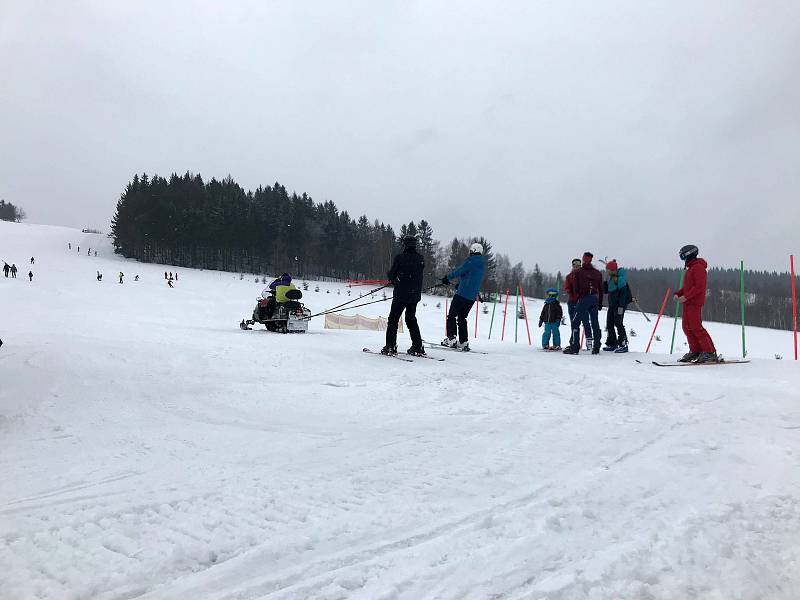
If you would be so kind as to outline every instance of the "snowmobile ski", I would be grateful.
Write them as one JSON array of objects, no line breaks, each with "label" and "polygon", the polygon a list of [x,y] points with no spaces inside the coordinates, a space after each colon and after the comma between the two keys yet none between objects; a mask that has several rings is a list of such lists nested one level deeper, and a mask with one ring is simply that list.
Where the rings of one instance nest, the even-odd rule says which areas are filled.
[{"label": "snowmobile ski", "polygon": [[396,354],[383,354],[379,352],[376,352],[367,348],[362,348],[362,351],[365,353],[392,358],[405,362],[413,363],[414,361],[413,359],[404,357]]},{"label": "snowmobile ski", "polygon": [[662,363],[655,361],[651,361],[653,365],[661,367],[675,367],[698,366],[718,365],[733,364],[749,363],[749,360],[731,360],[723,359],[718,361],[698,363],[699,362],[678,362]]}]

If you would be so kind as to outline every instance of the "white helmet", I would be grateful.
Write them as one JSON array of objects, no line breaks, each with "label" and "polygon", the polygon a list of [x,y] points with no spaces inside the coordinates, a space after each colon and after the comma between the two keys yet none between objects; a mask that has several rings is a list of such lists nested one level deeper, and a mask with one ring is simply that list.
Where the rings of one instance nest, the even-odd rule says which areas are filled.
[{"label": "white helmet", "polygon": [[483,246],[479,243],[475,242],[477,243],[473,243],[470,247],[470,253],[473,254],[478,254],[482,255],[484,251],[484,250]]}]

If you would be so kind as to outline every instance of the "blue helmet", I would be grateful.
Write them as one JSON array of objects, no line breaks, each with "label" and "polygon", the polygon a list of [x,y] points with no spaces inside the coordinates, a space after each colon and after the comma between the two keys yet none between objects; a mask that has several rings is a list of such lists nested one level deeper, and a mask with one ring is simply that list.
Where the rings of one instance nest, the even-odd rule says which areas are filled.
[{"label": "blue helmet", "polygon": [[548,296],[557,296],[559,292],[558,291],[556,288],[551,288],[553,287],[549,288],[548,288],[546,292]]}]

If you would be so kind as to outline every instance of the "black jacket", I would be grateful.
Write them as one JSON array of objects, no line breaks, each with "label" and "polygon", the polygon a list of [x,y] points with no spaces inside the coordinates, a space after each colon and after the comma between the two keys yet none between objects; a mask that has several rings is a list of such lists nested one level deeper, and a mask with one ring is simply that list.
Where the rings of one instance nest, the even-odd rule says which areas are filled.
[{"label": "black jacket", "polygon": [[414,249],[408,248],[395,257],[393,264],[388,273],[388,279],[394,287],[393,298],[406,303],[415,303],[421,300],[424,265],[424,258]]},{"label": "black jacket", "polygon": [[563,316],[562,308],[560,302],[556,301],[555,302],[545,303],[542,309],[540,316],[539,321],[543,323],[551,323],[560,322]]}]

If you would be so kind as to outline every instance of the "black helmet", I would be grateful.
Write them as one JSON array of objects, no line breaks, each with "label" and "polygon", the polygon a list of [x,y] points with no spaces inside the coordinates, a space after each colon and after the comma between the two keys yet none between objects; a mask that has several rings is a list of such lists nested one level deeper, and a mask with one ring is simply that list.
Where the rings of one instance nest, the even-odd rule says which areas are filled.
[{"label": "black helmet", "polygon": [[416,248],[418,241],[416,236],[412,235],[407,235],[402,238],[402,243],[405,248]]},{"label": "black helmet", "polygon": [[699,252],[697,245],[689,244],[682,247],[679,252],[679,256],[682,260],[687,261],[697,257]]}]

